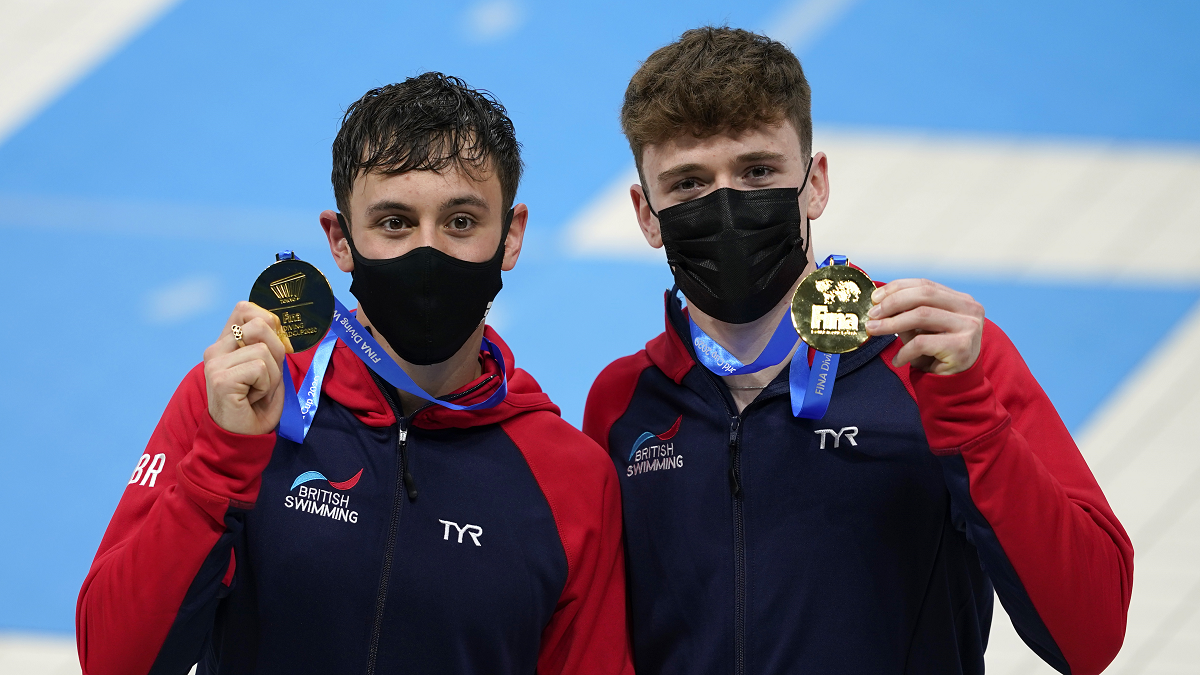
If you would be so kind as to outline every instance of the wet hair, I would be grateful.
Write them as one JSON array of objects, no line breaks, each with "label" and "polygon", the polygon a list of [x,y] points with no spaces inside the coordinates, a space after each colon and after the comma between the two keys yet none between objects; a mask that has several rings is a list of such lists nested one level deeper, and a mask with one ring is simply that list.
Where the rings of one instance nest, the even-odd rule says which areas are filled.
[{"label": "wet hair", "polygon": [[685,31],[677,41],[654,51],[632,77],[626,91],[621,112],[621,126],[633,152],[640,176],[644,148],[686,134],[702,138],[729,131],[736,132],[789,120],[798,132],[803,156],[810,155],[812,142],[811,91],[797,57],[782,43],[742,29],[709,26]]},{"label": "wet hair", "polygon": [[495,170],[501,186],[504,212],[513,206],[523,167],[514,128],[505,108],[490,92],[470,88],[463,80],[437,72],[428,72],[399,83],[372,89],[347,109],[332,147],[333,168],[331,177],[336,204],[345,217],[349,218],[349,198],[356,178],[372,171],[393,174],[424,170],[440,172],[455,164],[474,179]]}]

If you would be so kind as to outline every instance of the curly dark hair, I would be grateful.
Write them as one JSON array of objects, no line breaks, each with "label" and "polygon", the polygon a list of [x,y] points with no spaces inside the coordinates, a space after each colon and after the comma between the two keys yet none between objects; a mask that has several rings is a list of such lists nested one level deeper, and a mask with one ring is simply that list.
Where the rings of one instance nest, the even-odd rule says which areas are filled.
[{"label": "curly dark hair", "polygon": [[514,127],[505,109],[490,92],[470,88],[463,80],[437,72],[427,72],[399,83],[372,89],[347,109],[332,147],[333,166],[331,178],[337,207],[349,219],[349,198],[354,180],[360,175],[374,170],[392,174],[420,170],[441,171],[455,163],[472,177],[494,170],[500,181],[505,211],[511,208],[521,177],[523,166]]},{"label": "curly dark hair", "polygon": [[739,131],[788,119],[799,134],[803,155],[810,155],[812,140],[811,91],[797,57],[782,43],[742,29],[708,26],[685,31],[678,40],[653,52],[633,76],[627,88],[621,112],[621,125],[635,158],[640,174],[644,147],[648,144],[658,144],[687,132],[702,138],[726,131]]}]

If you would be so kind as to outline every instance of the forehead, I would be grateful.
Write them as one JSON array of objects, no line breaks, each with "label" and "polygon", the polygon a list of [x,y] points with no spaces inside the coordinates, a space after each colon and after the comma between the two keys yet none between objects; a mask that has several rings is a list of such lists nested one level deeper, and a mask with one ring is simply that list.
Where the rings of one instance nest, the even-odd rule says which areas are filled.
[{"label": "forehead", "polygon": [[759,152],[776,153],[799,162],[802,152],[799,136],[791,122],[786,119],[777,124],[762,125],[736,132],[727,130],[710,136],[700,137],[690,134],[683,134],[657,144],[647,144],[643,150],[643,167],[647,178],[678,164],[700,164],[714,167],[734,163],[743,155]]},{"label": "forehead", "polygon": [[471,195],[477,197],[499,209],[502,198],[502,190],[497,173],[489,167],[471,167],[467,170],[458,162],[452,162],[439,170],[420,169],[399,173],[393,173],[378,169],[360,173],[354,182],[350,197],[352,208],[361,200],[364,204],[385,198],[392,199],[402,198],[407,203],[418,204],[422,202],[441,203],[450,198]]}]

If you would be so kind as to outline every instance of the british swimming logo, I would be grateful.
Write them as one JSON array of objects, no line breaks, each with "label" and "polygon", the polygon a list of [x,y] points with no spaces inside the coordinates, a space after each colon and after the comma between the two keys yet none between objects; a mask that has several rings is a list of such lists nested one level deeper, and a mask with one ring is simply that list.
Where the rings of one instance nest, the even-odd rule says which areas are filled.
[{"label": "british swimming logo", "polygon": [[682,468],[684,461],[683,455],[677,452],[672,441],[679,430],[682,419],[682,414],[667,431],[657,434],[646,432],[642,433],[634,443],[629,454],[628,464],[626,470],[627,477],[631,477],[648,472]]},{"label": "british swimming logo", "polygon": [[[337,482],[331,481],[318,471],[306,471],[297,476],[288,492],[299,490],[297,495],[286,494],[284,504],[286,508],[329,518],[336,521],[346,522],[354,524],[358,522],[359,512],[350,509],[350,496],[342,493],[353,488],[359,482],[364,470],[360,469],[354,476],[344,481]],[[331,489],[306,484],[314,481],[324,481]]]}]

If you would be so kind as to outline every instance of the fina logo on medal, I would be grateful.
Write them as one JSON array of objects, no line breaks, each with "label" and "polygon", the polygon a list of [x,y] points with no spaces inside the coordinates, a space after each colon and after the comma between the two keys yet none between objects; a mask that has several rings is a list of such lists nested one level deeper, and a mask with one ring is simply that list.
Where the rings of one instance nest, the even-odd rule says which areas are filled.
[{"label": "fina logo on medal", "polygon": [[811,347],[824,354],[839,354],[855,350],[869,338],[865,328],[867,313],[871,307],[870,297],[875,285],[864,272],[848,264],[826,264],[807,275],[798,286],[792,299],[791,308],[792,323],[802,340]]},{"label": "fina logo on medal", "polygon": [[[350,497],[340,492],[350,490],[358,483],[363,473],[363,469],[346,481],[334,482],[327,479],[322,473],[315,471],[307,471],[300,474],[294,481],[289,491],[299,488],[298,496],[286,495],[284,503],[285,508],[296,510],[330,518],[336,521],[348,522],[353,524],[358,522],[359,513],[349,509]],[[325,481],[333,490],[306,486],[305,484],[317,480]]]},{"label": "fina logo on medal", "polygon": [[[681,414],[668,430],[660,434],[655,434],[648,432],[643,432],[634,443],[629,454],[628,465],[626,470],[627,477],[654,471],[682,468],[684,463],[683,455],[676,452],[673,443],[666,442],[674,438],[678,432],[682,421]],[[663,441],[657,444],[643,446],[649,440]]]},{"label": "fina logo on medal", "polygon": [[812,305],[811,329],[814,334],[841,335],[853,335],[858,332],[859,324],[858,317],[855,313],[841,312],[828,312],[829,306],[838,303],[842,305],[857,302],[861,295],[859,287],[849,280],[820,279],[814,286],[822,296],[826,305]]}]

